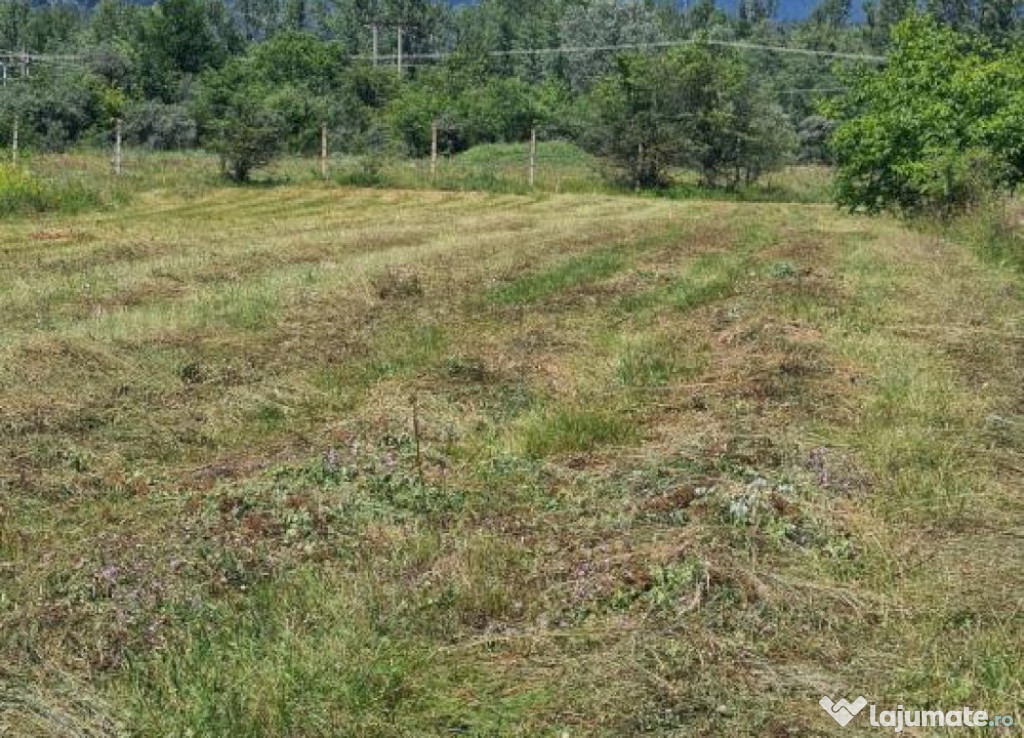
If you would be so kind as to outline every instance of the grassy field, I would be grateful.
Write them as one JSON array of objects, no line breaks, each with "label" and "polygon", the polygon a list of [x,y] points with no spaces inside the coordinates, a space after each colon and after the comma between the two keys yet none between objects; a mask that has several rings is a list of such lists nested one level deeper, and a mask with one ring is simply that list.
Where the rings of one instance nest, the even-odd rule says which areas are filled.
[{"label": "grassy field", "polygon": [[130,197],[105,210],[8,220],[0,228],[0,732],[14,736],[514,736],[855,735],[872,733],[864,719],[841,731],[816,704],[823,694],[924,708],[969,706],[1024,718],[1024,545],[1024,288],[1008,259],[982,258],[966,242],[907,228],[894,220],[847,217],[828,205],[641,198],[614,194],[516,194],[345,188],[313,182],[307,162],[273,186],[225,187],[195,174],[202,162],[182,156],[179,167],[137,178]]},{"label": "grassy field", "polygon": [[[428,159],[333,155],[329,161],[329,181],[345,186],[480,192],[499,194],[634,194],[632,184],[620,180],[622,175],[569,142],[547,141],[538,144],[534,187],[529,184],[529,152],[527,144],[485,144],[456,155],[440,157],[435,174]],[[11,185],[12,174],[16,184],[24,175],[0,165],[0,218],[18,213],[18,198],[4,195],[23,194],[21,211],[74,213],[98,207],[112,208],[127,205],[140,191],[171,190],[178,196],[197,197],[225,186],[217,157],[198,151],[176,152],[152,152],[136,149],[125,152],[123,176],[113,177],[109,157],[92,150],[59,155],[29,155],[21,160],[33,174],[29,193]],[[830,172],[825,167],[795,166],[765,176],[759,183],[730,192],[720,191],[714,194],[715,199],[738,201],[807,203],[830,203]],[[283,157],[256,173],[254,186],[300,185],[323,181],[318,161],[297,157]],[[708,195],[699,188],[696,173],[676,170],[673,185],[648,196],[673,199],[703,199]]]}]

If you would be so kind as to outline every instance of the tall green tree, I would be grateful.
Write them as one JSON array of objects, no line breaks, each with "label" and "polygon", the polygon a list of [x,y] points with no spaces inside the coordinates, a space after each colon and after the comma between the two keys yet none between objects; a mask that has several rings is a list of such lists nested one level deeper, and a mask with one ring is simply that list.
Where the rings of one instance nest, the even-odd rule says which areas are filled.
[{"label": "tall green tree", "polygon": [[770,20],[774,18],[778,10],[778,0],[740,0],[738,11],[738,16],[741,22],[752,24],[762,23]]},{"label": "tall green tree", "polygon": [[143,9],[139,6],[124,0],[102,0],[94,9],[90,19],[86,38],[87,44],[110,46],[135,42],[139,39]]},{"label": "tall green tree", "polygon": [[884,68],[858,70],[847,75],[848,93],[825,107],[829,116],[839,122],[831,141],[838,168],[837,189],[839,202],[851,209],[946,212],[971,205],[993,189],[1012,188],[1024,180],[1024,52],[1000,52],[979,39],[960,34],[928,17],[915,15],[894,27],[889,57]]},{"label": "tall green tree", "polygon": [[146,96],[172,102],[183,96],[182,87],[191,78],[208,69],[220,67],[231,57],[242,50],[242,41],[222,0],[163,0],[155,5],[143,21],[140,42],[140,61]]},{"label": "tall green tree", "polygon": [[917,0],[867,0],[864,4],[867,26],[872,43],[876,50],[884,50],[889,42],[891,31],[893,27],[917,11]]},{"label": "tall green tree", "polygon": [[[664,41],[665,37],[655,9],[648,3],[641,0],[595,0],[584,4],[569,6],[561,21],[561,37],[565,46],[580,48],[609,47],[629,45],[641,45]],[[616,55],[604,49],[587,53],[574,53],[564,64],[566,76],[574,92],[586,91],[595,83],[614,69]]]},{"label": "tall green tree", "polygon": [[1021,4],[1016,0],[979,0],[977,7],[977,28],[981,33],[992,40],[1003,41],[1019,28],[1023,19]]},{"label": "tall green tree", "polygon": [[787,119],[759,88],[748,67],[735,54],[702,44],[674,50],[660,57],[639,55],[619,58],[617,70],[598,85],[591,96],[591,119],[581,138],[585,147],[618,163],[639,187],[664,185],[671,167],[684,166],[698,170],[704,185],[733,187],[756,180],[762,174],[783,165],[793,143]]},{"label": "tall green tree", "polygon": [[822,0],[812,12],[808,23],[815,25],[832,29],[842,29],[848,25],[851,15],[851,0]]},{"label": "tall green tree", "polygon": [[283,150],[288,131],[288,123],[274,104],[274,94],[280,92],[260,72],[250,58],[235,58],[220,69],[209,69],[202,76],[198,94],[193,104],[193,112],[200,125],[200,133],[205,146],[220,155],[226,172],[232,179],[241,182],[247,181],[254,170],[269,163]]},{"label": "tall green tree", "polygon": [[29,36],[29,26],[31,19],[31,3],[27,0],[3,0],[0,4],[0,43],[5,50],[21,50],[27,48]]}]

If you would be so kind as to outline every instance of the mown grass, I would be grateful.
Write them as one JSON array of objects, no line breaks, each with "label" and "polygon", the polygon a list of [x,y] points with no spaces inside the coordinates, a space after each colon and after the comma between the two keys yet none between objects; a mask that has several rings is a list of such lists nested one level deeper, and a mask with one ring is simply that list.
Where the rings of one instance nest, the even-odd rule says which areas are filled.
[{"label": "mown grass", "polygon": [[6,316],[0,349],[0,729],[16,735],[847,735],[867,732],[863,720],[841,731],[817,706],[821,695],[865,696],[883,706],[960,706],[1020,714],[1022,685],[1021,553],[1022,353],[1020,275],[1004,262],[981,259],[971,245],[819,206],[623,197],[341,189],[304,182],[265,188],[227,188],[153,176],[131,204],[97,213],[8,221],[0,231],[0,308]]},{"label": "mown grass", "polygon": [[539,273],[524,276],[493,291],[490,299],[500,304],[527,305],[564,290],[595,282],[610,276],[621,269],[625,262],[624,256],[620,251],[606,250],[569,258]]}]

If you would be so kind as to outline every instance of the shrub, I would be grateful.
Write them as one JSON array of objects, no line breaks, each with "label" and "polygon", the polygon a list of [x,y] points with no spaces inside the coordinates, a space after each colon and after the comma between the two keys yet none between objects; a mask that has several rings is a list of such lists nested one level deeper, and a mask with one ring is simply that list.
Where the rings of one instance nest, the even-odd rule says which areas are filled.
[{"label": "shrub", "polygon": [[125,139],[127,143],[146,147],[155,150],[168,150],[190,148],[197,144],[197,125],[184,106],[168,104],[153,101],[146,101],[129,108],[125,116]]},{"label": "shrub", "polygon": [[798,144],[797,160],[802,163],[832,164],[832,155],[828,146],[830,138],[835,127],[835,123],[823,115],[812,115],[801,120],[797,130]]},{"label": "shrub", "polygon": [[10,122],[17,118],[20,122],[19,133],[21,145],[47,151],[63,151],[94,128],[110,128],[109,119],[105,118],[101,103],[100,86],[98,79],[89,74],[43,76],[40,72],[31,85],[11,86],[0,99],[0,118],[3,122],[5,142],[10,140]]},{"label": "shrub", "polygon": [[371,188],[383,187],[387,184],[388,179],[383,170],[383,164],[381,160],[372,156],[360,157],[356,169],[343,170],[335,175],[333,179],[336,183],[347,186]]},{"label": "shrub", "polygon": [[517,142],[529,139],[531,127],[545,119],[546,98],[556,97],[555,93],[547,88],[532,86],[518,79],[482,78],[455,67],[448,76],[426,75],[422,81],[406,86],[401,95],[389,105],[388,117],[395,138],[404,143],[406,151],[417,157],[430,152],[432,123],[439,122],[439,148],[445,153],[455,153],[480,144]]},{"label": "shrub", "polygon": [[883,70],[857,70],[847,81],[851,92],[826,107],[838,123],[831,144],[838,167],[837,196],[839,203],[853,210],[949,213],[974,206],[995,189],[1011,189],[1024,179],[1024,61],[1016,54],[996,50],[975,39],[966,37],[923,17],[913,17],[893,28],[893,49]]}]

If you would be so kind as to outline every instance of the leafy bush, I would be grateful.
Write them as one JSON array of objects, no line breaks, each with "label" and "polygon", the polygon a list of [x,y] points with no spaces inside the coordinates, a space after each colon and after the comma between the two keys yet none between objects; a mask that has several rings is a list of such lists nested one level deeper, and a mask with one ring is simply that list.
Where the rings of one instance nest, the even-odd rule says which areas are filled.
[{"label": "leafy bush", "polygon": [[3,122],[3,136],[6,142],[10,140],[12,120],[18,118],[20,143],[25,147],[51,151],[63,151],[90,132],[101,127],[111,131],[110,117],[106,116],[103,104],[104,86],[98,78],[88,73],[66,75],[38,72],[31,85],[10,86],[7,93],[0,98],[0,118]]},{"label": "leafy bush", "polygon": [[196,146],[198,133],[197,124],[184,106],[166,104],[155,101],[145,101],[129,108],[125,117],[125,139],[127,143],[146,147],[155,150],[168,150],[190,148]]},{"label": "leafy bush", "polygon": [[1010,189],[1024,180],[1024,56],[1020,53],[1001,52],[976,39],[963,36],[924,17],[913,17],[894,27],[892,52],[884,69],[854,71],[847,80],[850,92],[826,108],[838,123],[831,142],[838,168],[837,195],[840,205],[873,213],[885,209],[902,212],[950,212],[974,206],[995,189]]},{"label": "leafy bush", "polygon": [[415,156],[423,156],[430,152],[432,124],[439,123],[439,149],[446,153],[456,153],[480,144],[519,142],[529,138],[531,128],[546,118],[545,109],[554,93],[545,88],[532,86],[518,79],[479,76],[475,73],[456,69],[444,75],[425,75],[423,81],[407,85],[400,96],[390,103],[388,114],[395,137],[404,143],[406,151]]},{"label": "leafy bush", "polygon": [[446,104],[441,95],[426,85],[410,84],[403,91],[401,95],[390,103],[387,114],[395,138],[403,143],[407,153],[422,156],[430,151],[431,141],[431,125],[442,117]]},{"label": "leafy bush", "polygon": [[319,153],[321,125],[326,121],[334,139],[330,150],[351,152],[360,149],[360,138],[373,126],[369,111],[376,100],[387,95],[387,87],[376,74],[360,69],[357,73],[350,70],[344,48],[336,42],[324,41],[311,34],[290,31],[282,33],[252,48],[251,55],[254,75],[268,84],[271,89],[268,105],[283,122],[287,131],[286,144],[288,150],[309,155]]},{"label": "leafy bush", "polygon": [[333,178],[336,183],[347,186],[373,188],[386,186],[388,180],[383,171],[383,163],[375,157],[368,156],[360,158],[356,169],[344,170],[336,174]]}]

